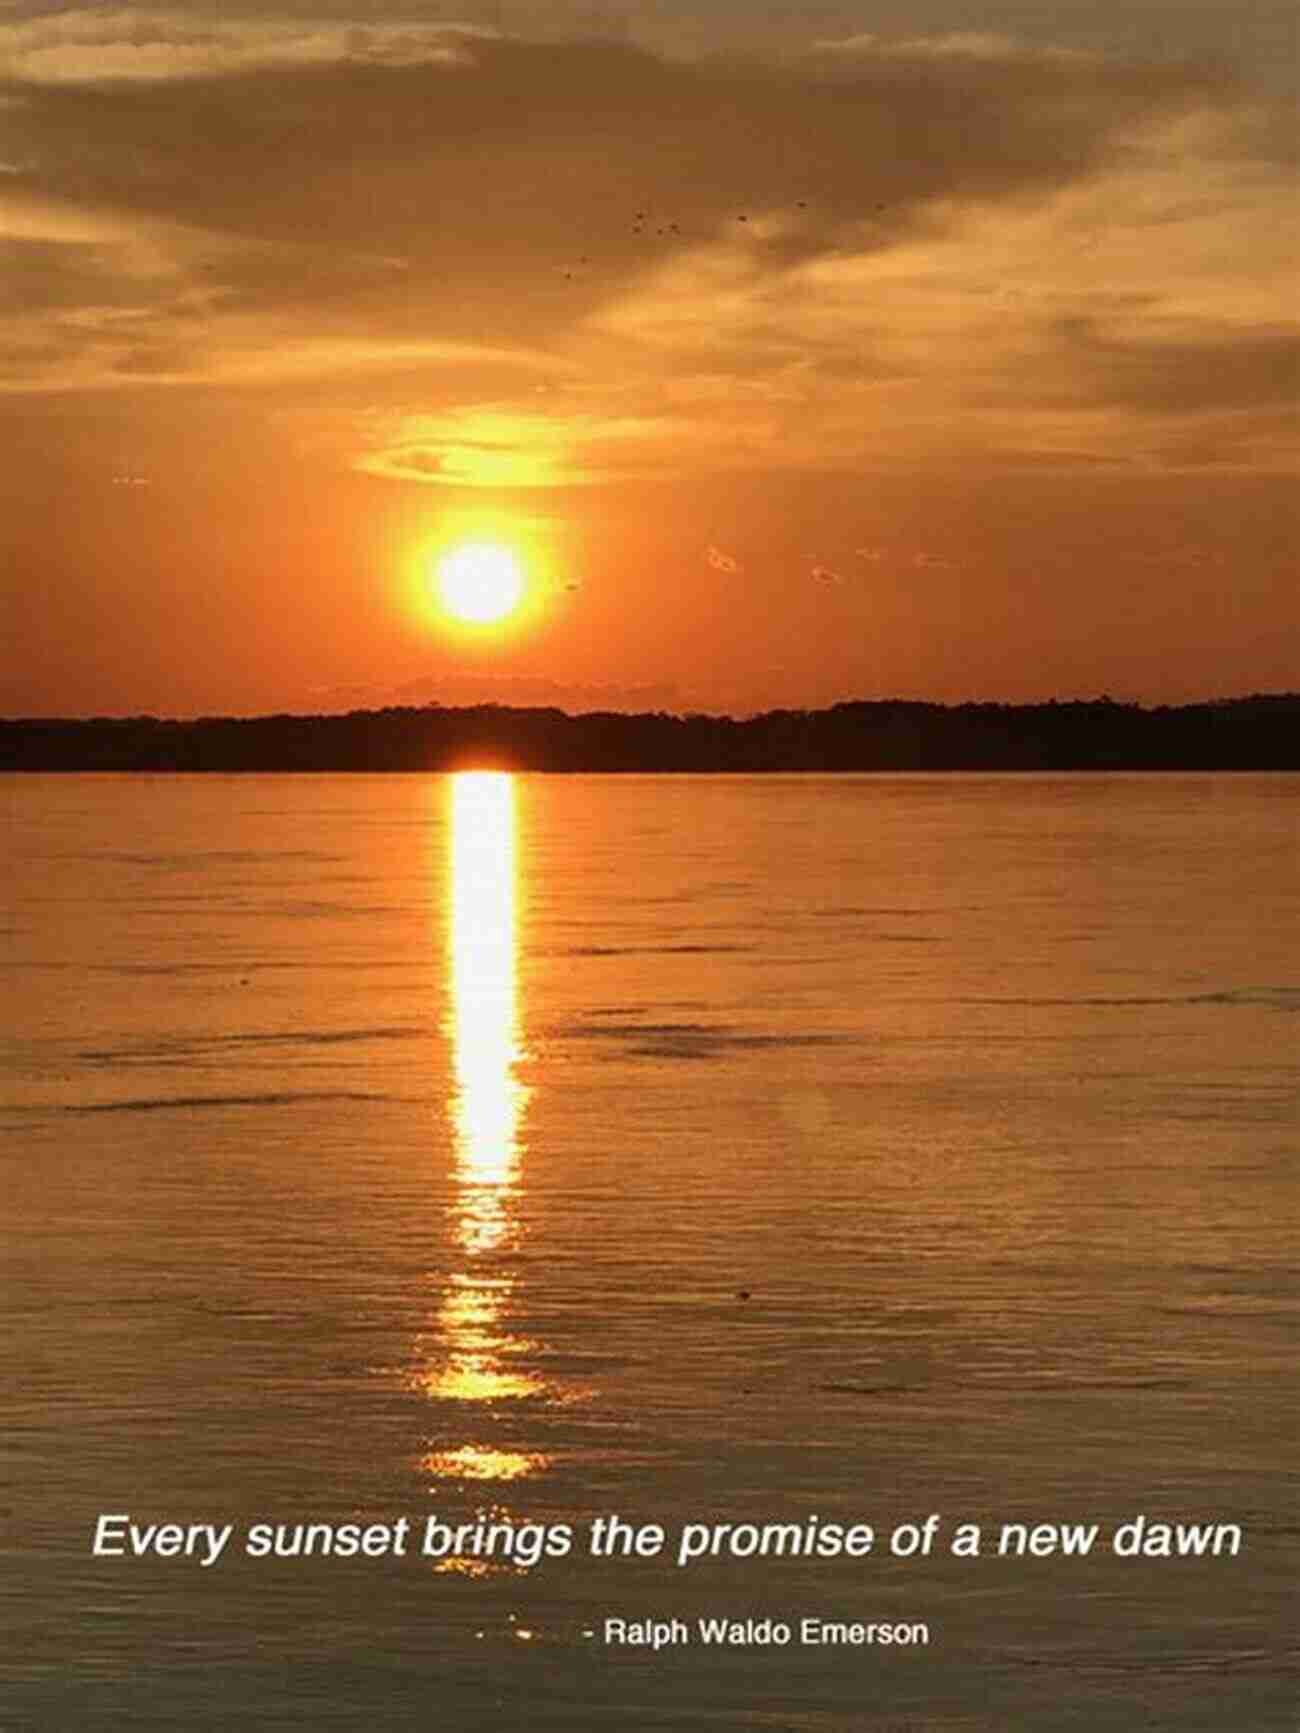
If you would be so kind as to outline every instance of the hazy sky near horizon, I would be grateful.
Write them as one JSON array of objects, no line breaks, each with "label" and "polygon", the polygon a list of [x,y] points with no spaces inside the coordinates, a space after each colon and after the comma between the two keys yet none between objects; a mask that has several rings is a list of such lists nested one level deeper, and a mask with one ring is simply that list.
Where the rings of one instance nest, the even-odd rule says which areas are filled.
[{"label": "hazy sky near horizon", "polygon": [[[1294,10],[1270,0],[911,3],[400,6],[306,0],[275,6],[44,7],[0,2],[0,556],[7,627],[0,664],[2,714],[314,710],[437,699],[739,710],[887,695],[948,699],[1111,695],[1156,700],[1300,687]],[[513,549],[528,572],[528,604],[507,627],[453,630],[424,595],[427,561],[465,539]]]}]

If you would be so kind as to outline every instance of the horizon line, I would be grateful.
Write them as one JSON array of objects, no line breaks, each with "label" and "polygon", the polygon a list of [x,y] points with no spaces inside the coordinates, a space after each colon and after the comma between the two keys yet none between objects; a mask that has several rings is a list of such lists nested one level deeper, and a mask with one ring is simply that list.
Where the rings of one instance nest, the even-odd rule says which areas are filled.
[{"label": "horizon line", "polygon": [[152,711],[97,712],[80,715],[31,713],[0,716],[0,727],[43,725],[68,726],[127,723],[180,727],[213,723],[246,724],[287,720],[328,721],[380,715],[470,715],[487,711],[516,715],[558,715],[572,721],[609,716],[627,719],[728,722],[743,726],[769,717],[829,715],[843,709],[898,707],[946,711],[985,709],[1016,711],[1076,708],[1103,708],[1150,714],[1162,712],[1213,709],[1248,704],[1300,704],[1300,690],[1260,691],[1178,701],[1117,698],[1105,692],[1096,695],[1017,700],[978,698],[947,700],[897,696],[844,698],[817,705],[775,705],[762,709],[735,712],[684,707],[628,710],[620,708],[571,709],[562,704],[521,704],[489,699],[467,704],[447,704],[438,700],[358,706],[339,710],[289,710],[234,712],[203,711],[185,715],[168,715]]}]

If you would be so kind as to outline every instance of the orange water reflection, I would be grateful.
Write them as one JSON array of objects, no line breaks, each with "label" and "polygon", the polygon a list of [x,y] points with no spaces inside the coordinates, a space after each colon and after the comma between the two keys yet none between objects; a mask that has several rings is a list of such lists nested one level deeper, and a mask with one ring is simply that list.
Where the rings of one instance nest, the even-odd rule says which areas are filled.
[{"label": "orange water reflection", "polygon": [[547,1466],[550,1459],[538,1452],[501,1450],[485,1446],[466,1445],[454,1450],[430,1453],[423,1464],[427,1470],[439,1476],[475,1480],[510,1481],[524,1478]]},{"label": "orange water reflection", "polygon": [[[429,1395],[490,1410],[496,1403],[539,1395],[542,1382],[518,1361],[533,1345],[510,1329],[510,1304],[517,1280],[507,1258],[520,1241],[518,1206],[522,1183],[523,1123],[530,1092],[516,1071],[523,1054],[517,971],[518,836],[515,779],[507,773],[473,771],[448,778],[448,960],[453,1083],[454,1185],[450,1225],[464,1264],[450,1276],[435,1320],[443,1352],[422,1380]],[[423,1465],[436,1475],[470,1480],[517,1480],[546,1465],[543,1456],[474,1439],[431,1453]]]}]

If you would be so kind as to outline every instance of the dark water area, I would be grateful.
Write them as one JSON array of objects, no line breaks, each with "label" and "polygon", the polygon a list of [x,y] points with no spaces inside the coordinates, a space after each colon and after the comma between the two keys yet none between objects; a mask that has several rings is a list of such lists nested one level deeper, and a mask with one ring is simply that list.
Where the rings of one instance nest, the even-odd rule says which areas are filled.
[{"label": "dark water area", "polygon": [[[0,1725],[24,1729],[785,1729],[790,1733],[1293,1729],[1300,1662],[1294,1633],[1300,982],[1300,780],[1287,776],[535,777],[9,778],[0,1134],[6,1330]],[[249,1524],[391,1524],[402,1516],[464,1531],[435,1556],[247,1557]],[[866,1556],[672,1556],[682,1524],[809,1524],[875,1527]],[[97,1517],[234,1527],[220,1559],[91,1556]],[[1241,1536],[1214,1556],[1115,1557],[1113,1531],[1141,1513],[1150,1523],[1227,1525]],[[1099,1524],[1088,1556],[996,1556],[1002,1524]],[[803,1619],[927,1625],[928,1645],[800,1643]],[[587,1525],[612,1513],[668,1536],[659,1557],[591,1558]],[[476,1532],[568,1527],[568,1557],[476,1552]],[[698,1619],[789,1622],[789,1644],[704,1643]],[[692,1639],[659,1649],[604,1639],[611,1621],[683,1621]],[[891,1531],[939,1517],[931,1556],[892,1557]],[[981,1525],[980,1556],[953,1556],[959,1524]]]}]

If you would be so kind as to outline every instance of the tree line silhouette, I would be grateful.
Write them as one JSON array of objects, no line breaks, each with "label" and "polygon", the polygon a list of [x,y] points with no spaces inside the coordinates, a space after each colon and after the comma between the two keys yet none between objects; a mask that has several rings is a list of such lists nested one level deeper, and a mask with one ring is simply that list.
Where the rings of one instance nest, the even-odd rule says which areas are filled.
[{"label": "tree line silhouette", "polygon": [[501,706],[390,708],[326,715],[281,714],[255,717],[34,719],[0,720],[0,769],[12,771],[113,772],[407,772],[492,767],[544,772],[801,772],[1219,770],[1300,770],[1300,694],[1258,694],[1186,705],[1145,707],[1106,698],[1029,704],[969,703],[950,705],[908,700],[852,701],[817,710],[781,709],[742,719],[710,714],[591,712]]}]

